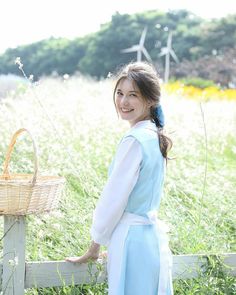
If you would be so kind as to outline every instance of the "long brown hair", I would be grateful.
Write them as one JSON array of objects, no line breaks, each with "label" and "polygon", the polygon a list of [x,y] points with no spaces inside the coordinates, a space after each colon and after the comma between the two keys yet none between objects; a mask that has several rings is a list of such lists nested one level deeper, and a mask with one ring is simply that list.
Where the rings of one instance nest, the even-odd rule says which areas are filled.
[{"label": "long brown hair", "polygon": [[159,78],[158,74],[154,67],[150,64],[146,62],[131,62],[121,68],[116,76],[117,80],[114,88],[113,99],[115,104],[115,96],[118,85],[122,79],[128,79],[136,84],[143,98],[147,103],[151,102],[152,104],[150,111],[150,117],[152,121],[156,124],[158,132],[159,142],[160,149],[162,154],[165,159],[168,159],[168,153],[172,146],[172,140],[168,136],[164,135],[164,131],[162,126],[156,113],[156,107],[160,104],[161,90]]}]

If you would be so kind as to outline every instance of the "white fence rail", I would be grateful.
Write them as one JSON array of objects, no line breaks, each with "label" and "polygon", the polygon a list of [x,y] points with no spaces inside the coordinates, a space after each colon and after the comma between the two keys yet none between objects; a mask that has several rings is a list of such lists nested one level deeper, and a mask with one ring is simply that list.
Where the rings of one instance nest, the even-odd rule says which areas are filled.
[{"label": "white fence rail", "polygon": [[[105,281],[107,276],[106,269],[106,262],[102,260],[92,264],[75,264],[63,261],[31,262],[25,262],[25,217],[17,217],[17,223],[15,216],[4,216],[4,233],[5,233],[3,249],[3,262],[0,266],[1,282],[1,291],[6,295],[23,295],[26,288],[39,287],[52,287],[70,285],[76,285],[97,282],[101,282]],[[202,272],[207,261],[206,255],[173,255],[173,279],[184,279],[197,277]],[[230,275],[236,276],[236,253],[221,254]]]}]

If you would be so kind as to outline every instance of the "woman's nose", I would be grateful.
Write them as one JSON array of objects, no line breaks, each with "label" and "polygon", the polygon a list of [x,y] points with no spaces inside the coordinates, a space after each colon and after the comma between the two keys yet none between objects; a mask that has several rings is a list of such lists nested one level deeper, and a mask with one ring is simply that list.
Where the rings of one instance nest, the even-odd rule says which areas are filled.
[{"label": "woman's nose", "polygon": [[123,105],[128,105],[128,99],[126,95],[123,95],[121,102]]}]

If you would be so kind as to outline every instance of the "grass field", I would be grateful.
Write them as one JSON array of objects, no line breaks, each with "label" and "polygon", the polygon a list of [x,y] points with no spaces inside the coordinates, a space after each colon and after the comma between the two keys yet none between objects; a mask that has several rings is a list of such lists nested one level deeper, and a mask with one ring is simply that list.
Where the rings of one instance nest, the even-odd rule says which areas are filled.
[{"label": "grass field", "polygon": [[[39,84],[32,87],[23,86],[12,92],[0,102],[0,165],[2,166],[6,149],[12,135],[18,129],[24,127],[30,129],[39,147],[40,173],[44,175],[59,174],[66,177],[67,185],[58,210],[50,214],[28,217],[27,240],[27,260],[62,260],[67,256],[82,255],[90,243],[89,230],[91,223],[92,213],[106,180],[108,167],[122,134],[129,128],[126,122],[118,120],[112,100],[112,90],[113,82],[109,80],[98,81],[79,76],[66,78],[46,78],[41,80]],[[236,252],[236,229],[235,210],[236,182],[236,100],[228,100],[218,99],[203,101],[181,96],[181,92],[163,90],[162,101],[167,120],[166,131],[171,137],[174,143],[170,156],[175,158],[168,163],[164,193],[159,214],[170,226],[170,245],[173,254],[192,254],[199,253],[216,254]],[[175,294],[236,294],[236,280],[222,273],[221,264],[217,261],[209,264],[208,272],[196,280],[180,280],[174,282]],[[33,172],[31,143],[26,136],[18,140],[13,156],[10,170],[16,172]],[[106,283],[99,285],[72,287],[66,287],[58,289],[28,290],[26,294],[106,294]]]}]

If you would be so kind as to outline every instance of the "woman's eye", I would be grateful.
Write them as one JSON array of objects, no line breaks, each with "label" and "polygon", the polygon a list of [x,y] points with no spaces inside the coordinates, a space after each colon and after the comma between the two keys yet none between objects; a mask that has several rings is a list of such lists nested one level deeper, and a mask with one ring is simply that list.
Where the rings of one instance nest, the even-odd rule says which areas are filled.
[{"label": "woman's eye", "polygon": [[137,97],[137,95],[135,94],[130,94],[130,96]]},{"label": "woman's eye", "polygon": [[122,95],[122,92],[118,91],[117,90],[117,95]]}]

